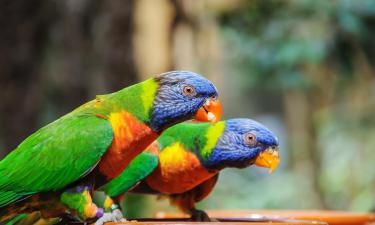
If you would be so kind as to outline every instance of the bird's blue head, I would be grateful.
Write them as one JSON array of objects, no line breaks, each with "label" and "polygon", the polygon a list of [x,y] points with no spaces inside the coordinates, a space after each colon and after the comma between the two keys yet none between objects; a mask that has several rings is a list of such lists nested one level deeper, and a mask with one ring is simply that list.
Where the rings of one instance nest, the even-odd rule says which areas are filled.
[{"label": "bird's blue head", "polygon": [[217,169],[221,169],[225,167],[232,167],[243,168],[255,164],[262,167],[266,167],[273,171],[277,166],[279,162],[278,145],[277,137],[267,128],[263,125],[251,119],[231,119],[226,121],[224,130],[211,153],[206,159],[204,163],[206,168]]},{"label": "bird's blue head", "polygon": [[159,86],[154,101],[150,124],[152,129],[159,132],[177,123],[193,118],[194,114],[201,112],[206,115],[203,120],[208,121],[216,121],[220,119],[221,115],[221,107],[218,98],[218,93],[216,87],[208,80],[196,73],[187,71],[171,71],[157,76],[156,80]]}]

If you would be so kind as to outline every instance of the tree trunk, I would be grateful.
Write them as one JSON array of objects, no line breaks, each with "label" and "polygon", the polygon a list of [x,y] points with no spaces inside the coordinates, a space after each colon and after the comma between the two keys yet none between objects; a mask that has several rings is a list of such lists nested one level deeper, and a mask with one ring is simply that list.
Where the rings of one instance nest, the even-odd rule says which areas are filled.
[{"label": "tree trunk", "polygon": [[47,37],[47,32],[52,22],[54,6],[50,1],[38,0],[23,1],[21,0],[8,1],[1,1],[0,7],[0,88],[2,101],[0,105],[0,157],[13,148],[22,140],[36,128],[37,124],[36,120],[41,96],[39,92],[40,76],[39,72]]},{"label": "tree trunk", "polygon": [[121,89],[137,81],[136,69],[133,58],[133,1],[114,0],[110,1],[99,0],[51,1],[34,0],[26,1],[14,0],[16,1],[2,1],[0,8],[0,89],[2,100],[0,107],[0,158],[18,145],[24,139],[38,128],[52,121],[99,94],[103,94]]}]

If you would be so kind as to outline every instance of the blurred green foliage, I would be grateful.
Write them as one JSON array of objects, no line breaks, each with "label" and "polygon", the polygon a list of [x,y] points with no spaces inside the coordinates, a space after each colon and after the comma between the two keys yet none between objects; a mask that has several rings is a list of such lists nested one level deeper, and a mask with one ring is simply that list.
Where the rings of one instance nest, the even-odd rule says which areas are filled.
[{"label": "blurred green foliage", "polygon": [[[244,96],[250,88],[253,94],[259,92],[256,98],[262,98],[267,89],[277,95],[285,96],[284,101],[290,101],[288,93],[292,92],[305,97],[311,113],[311,129],[308,133],[315,143],[310,150],[316,152],[317,159],[313,160],[313,174],[288,165],[269,178],[259,177],[256,172],[246,171],[224,171],[222,178],[226,185],[220,183],[211,201],[206,204],[213,208],[220,206],[224,208],[311,208],[346,209],[366,211],[375,207],[375,162],[374,142],[375,122],[375,79],[373,71],[375,34],[374,36],[375,1],[366,0],[352,1],[347,0],[335,1],[323,1],[292,0],[288,1],[245,1],[242,6],[221,16],[222,34],[225,41],[227,60],[231,63],[230,70],[238,74],[234,79],[240,80]],[[304,152],[304,149],[296,149],[290,141],[282,149],[286,157],[294,151]],[[301,114],[306,112],[293,103],[283,106],[283,114],[288,113],[287,107]],[[229,184],[237,199],[225,193],[230,193]],[[288,139],[292,138],[293,133],[288,132]],[[315,175],[317,186],[312,185]],[[301,160],[295,157],[294,161]]]},{"label": "blurred green foliage", "polygon": [[305,74],[304,67],[321,64],[329,61],[338,71],[337,75],[343,80],[355,77],[353,66],[353,42],[357,43],[369,57],[373,58],[373,44],[374,34],[372,30],[375,11],[375,1],[365,0],[352,1],[348,0],[334,1],[328,1],[320,0],[316,1],[300,0],[294,1],[245,1],[243,7],[222,16],[220,20],[223,27],[223,33],[231,50],[230,55],[239,73],[244,74],[243,78],[247,79],[246,85],[276,88],[306,88],[316,83],[313,79]]}]

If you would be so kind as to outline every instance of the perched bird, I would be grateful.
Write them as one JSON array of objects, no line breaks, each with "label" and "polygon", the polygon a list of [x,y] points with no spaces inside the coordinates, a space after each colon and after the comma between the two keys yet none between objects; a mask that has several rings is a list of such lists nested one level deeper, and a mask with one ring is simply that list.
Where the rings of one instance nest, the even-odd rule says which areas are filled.
[{"label": "perched bird", "polygon": [[195,203],[205,198],[212,190],[218,178],[221,169],[228,167],[244,168],[254,164],[258,166],[269,168],[271,173],[279,165],[278,141],[274,134],[263,125],[253,120],[247,119],[231,119],[226,121],[221,121],[214,124],[208,123],[197,123],[187,122],[176,125],[168,129],[152,144],[132,161],[122,174],[98,190],[104,191],[106,195],[111,197],[106,199],[105,207],[109,207],[113,197],[117,199],[125,192],[131,190],[132,192],[167,195],[170,199],[172,204],[176,205],[183,211],[191,214],[193,220],[205,221],[210,219],[204,211],[195,209]]},{"label": "perched bird", "polygon": [[[48,212],[49,208],[57,207],[63,212],[67,207],[83,219],[99,217],[103,216],[103,210],[92,203],[91,195],[92,185],[100,186],[120,175],[132,159],[139,154],[160,135],[162,131],[172,125],[191,118],[199,112],[198,119],[214,121],[220,118],[221,107],[217,99],[218,93],[215,87],[210,81],[195,73],[187,71],[173,71],[158,75],[145,81],[123,89],[117,92],[100,96],[40,129],[28,137],[13,151],[0,161],[0,222],[8,219],[17,213],[29,212],[39,210]],[[48,196],[60,196],[51,193],[55,192],[59,193],[65,190],[61,195],[60,202],[56,200],[56,205],[48,205],[51,201]]]}]

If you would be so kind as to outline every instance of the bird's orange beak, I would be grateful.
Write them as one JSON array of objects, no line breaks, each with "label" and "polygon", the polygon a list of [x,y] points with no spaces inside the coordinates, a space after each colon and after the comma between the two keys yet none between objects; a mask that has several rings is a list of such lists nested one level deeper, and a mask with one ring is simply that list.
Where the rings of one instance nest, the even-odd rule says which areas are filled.
[{"label": "bird's orange beak", "polygon": [[270,147],[262,152],[258,155],[255,161],[255,165],[262,167],[269,168],[269,173],[271,173],[278,167],[280,160],[279,155],[278,148],[274,148]]},{"label": "bird's orange beak", "polygon": [[208,99],[207,99],[203,106],[198,110],[194,117],[194,120],[206,122],[209,122],[207,121],[214,123],[220,120],[221,119],[222,111],[222,107],[220,101],[216,98],[214,99],[210,98]]}]

